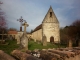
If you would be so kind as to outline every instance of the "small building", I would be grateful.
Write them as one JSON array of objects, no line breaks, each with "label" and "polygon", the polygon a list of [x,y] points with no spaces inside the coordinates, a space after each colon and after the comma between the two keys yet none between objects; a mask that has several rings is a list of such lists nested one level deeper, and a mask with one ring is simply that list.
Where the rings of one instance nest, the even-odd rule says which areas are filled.
[{"label": "small building", "polygon": [[9,30],[8,33],[8,37],[12,37],[12,38],[16,39],[16,35],[19,33],[15,30]]}]

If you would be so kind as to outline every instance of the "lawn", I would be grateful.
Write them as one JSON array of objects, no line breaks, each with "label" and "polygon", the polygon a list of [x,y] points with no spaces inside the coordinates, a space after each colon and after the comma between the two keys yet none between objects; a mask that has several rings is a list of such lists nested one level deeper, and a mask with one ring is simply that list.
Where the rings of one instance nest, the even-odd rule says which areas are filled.
[{"label": "lawn", "polygon": [[29,41],[29,46],[28,44],[29,50],[40,49],[44,49],[53,48],[57,48],[58,46],[54,44],[48,43],[47,42],[47,46],[43,46],[42,43],[35,42],[33,41]]},{"label": "lawn", "polygon": [[10,51],[14,51],[13,50],[18,48],[19,47],[16,43],[16,40],[8,40],[6,41],[7,45],[3,44],[5,45],[0,44],[0,50],[2,50],[9,54],[12,52]]},{"label": "lawn", "polygon": [[[32,39],[30,42],[29,40],[28,49],[30,50],[39,49],[43,49],[54,48],[58,48],[58,45],[57,44],[47,43],[47,46],[42,46],[42,43],[34,42]],[[6,42],[10,44],[6,45],[1,45],[0,43],[0,50],[2,50],[9,54],[12,52],[10,51],[14,51],[12,50],[19,48],[19,45],[16,44],[16,40],[7,40]],[[62,46],[60,47],[64,47],[66,46]]]}]

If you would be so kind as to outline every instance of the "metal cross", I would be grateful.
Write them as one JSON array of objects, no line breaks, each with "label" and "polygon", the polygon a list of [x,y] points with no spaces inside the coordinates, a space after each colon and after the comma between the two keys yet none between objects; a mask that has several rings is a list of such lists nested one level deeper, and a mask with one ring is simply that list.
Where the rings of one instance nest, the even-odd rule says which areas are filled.
[{"label": "metal cross", "polygon": [[20,22],[20,31],[22,31],[22,22],[26,20],[23,20],[22,15],[20,19],[18,19],[16,20]]}]

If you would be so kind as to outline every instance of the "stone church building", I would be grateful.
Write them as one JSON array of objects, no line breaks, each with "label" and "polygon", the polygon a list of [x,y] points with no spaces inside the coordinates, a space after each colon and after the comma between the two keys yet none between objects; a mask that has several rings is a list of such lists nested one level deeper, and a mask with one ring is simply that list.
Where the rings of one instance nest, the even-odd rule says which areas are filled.
[{"label": "stone church building", "polygon": [[42,22],[39,26],[36,27],[32,33],[31,37],[36,40],[42,41],[44,37],[45,36],[47,40],[47,42],[52,42],[56,43],[60,42],[60,37],[59,26],[59,22],[51,6],[50,7]]}]

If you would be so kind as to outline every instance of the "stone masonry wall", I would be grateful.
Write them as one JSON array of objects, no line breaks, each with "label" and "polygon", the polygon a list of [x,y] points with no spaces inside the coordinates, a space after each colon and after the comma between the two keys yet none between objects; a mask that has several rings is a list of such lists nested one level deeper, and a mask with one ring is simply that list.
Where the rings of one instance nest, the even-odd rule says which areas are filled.
[{"label": "stone masonry wall", "polygon": [[47,38],[47,42],[50,42],[50,38],[53,37],[55,39],[53,39],[55,43],[58,43],[60,41],[59,30],[59,25],[54,23],[43,23],[43,37],[45,35]]},{"label": "stone masonry wall", "polygon": [[40,41],[42,40],[42,29],[40,29],[32,33],[32,38]]}]

